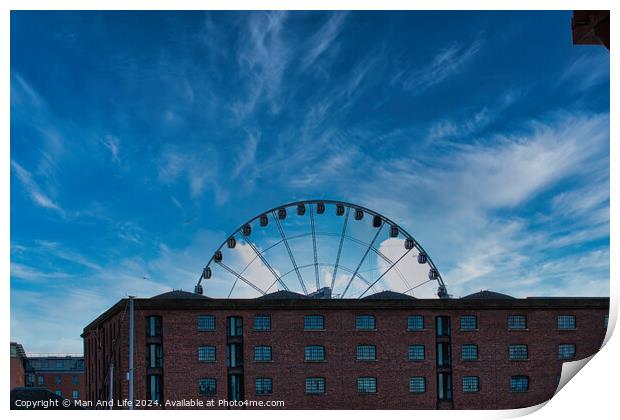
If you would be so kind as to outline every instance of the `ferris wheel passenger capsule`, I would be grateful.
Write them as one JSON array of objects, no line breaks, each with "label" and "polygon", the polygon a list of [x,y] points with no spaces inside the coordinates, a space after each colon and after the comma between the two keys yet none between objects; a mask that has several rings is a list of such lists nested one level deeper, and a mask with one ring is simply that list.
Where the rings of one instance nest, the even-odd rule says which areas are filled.
[{"label": "ferris wheel passenger capsule", "polygon": [[396,226],[391,226],[390,231],[390,237],[394,238],[398,237],[399,233],[399,228]]},{"label": "ferris wheel passenger capsule", "polygon": [[299,204],[297,207],[297,215],[302,216],[305,214],[306,209],[304,204]]},{"label": "ferris wheel passenger capsule", "polygon": [[364,215],[364,214],[363,210],[359,209],[356,209],[355,212],[355,220],[362,220]]},{"label": "ferris wheel passenger capsule", "polygon": [[214,255],[214,261],[219,263],[220,262],[222,261],[223,257],[222,252],[219,250],[217,250]]},{"label": "ferris wheel passenger capsule", "polygon": [[325,211],[325,204],[321,202],[317,204],[317,214],[323,214]]},{"label": "ferris wheel passenger capsule", "polygon": [[210,267],[209,266],[205,266],[207,267],[204,267],[202,276],[204,280],[205,279],[210,279],[212,275],[212,271]]},{"label": "ferris wheel passenger capsule", "polygon": [[381,227],[382,221],[381,217],[379,215],[375,215],[373,218],[373,227],[377,228]]},{"label": "ferris wheel passenger capsule", "polygon": [[429,271],[428,278],[429,276],[429,280],[437,280],[439,276],[439,272],[435,268],[431,268]]},{"label": "ferris wheel passenger capsule", "polygon": [[405,241],[405,249],[409,250],[414,248],[414,243],[413,239],[409,238],[406,238]]},{"label": "ferris wheel passenger capsule", "polygon": [[345,209],[343,205],[339,204],[336,207],[336,214],[337,216],[341,216],[345,213]]},{"label": "ferris wheel passenger capsule", "polygon": [[260,226],[262,227],[266,227],[268,224],[268,217],[264,214],[260,216]]},{"label": "ferris wheel passenger capsule", "polygon": [[227,241],[227,244],[228,248],[235,248],[236,244],[236,239],[234,237],[230,237]]},{"label": "ferris wheel passenger capsule", "polygon": [[420,252],[417,258],[417,260],[419,264],[423,264],[427,263],[428,259],[426,253],[422,252]]},{"label": "ferris wheel passenger capsule", "polygon": [[278,209],[278,217],[280,220],[284,220],[285,219],[287,214],[286,209],[282,207]]},{"label": "ferris wheel passenger capsule", "polygon": [[246,237],[251,235],[251,230],[252,232],[251,225],[249,224],[245,224],[242,230],[243,236],[247,236]]}]

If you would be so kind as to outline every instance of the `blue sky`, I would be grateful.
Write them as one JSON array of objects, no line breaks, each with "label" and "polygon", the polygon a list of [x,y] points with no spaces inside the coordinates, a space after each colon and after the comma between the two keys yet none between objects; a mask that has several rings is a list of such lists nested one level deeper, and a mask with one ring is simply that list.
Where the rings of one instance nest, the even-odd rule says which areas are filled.
[{"label": "blue sky", "polygon": [[84,326],[125,294],[149,296],[175,288],[191,291],[201,269],[219,243],[243,221],[278,204],[309,198],[342,199],[374,209],[397,221],[427,249],[455,297],[487,288],[519,296],[608,296],[609,281],[609,52],[599,46],[572,46],[569,12],[254,13],[150,12],[12,12],[11,21],[11,335],[31,351],[82,351],[79,334]]}]

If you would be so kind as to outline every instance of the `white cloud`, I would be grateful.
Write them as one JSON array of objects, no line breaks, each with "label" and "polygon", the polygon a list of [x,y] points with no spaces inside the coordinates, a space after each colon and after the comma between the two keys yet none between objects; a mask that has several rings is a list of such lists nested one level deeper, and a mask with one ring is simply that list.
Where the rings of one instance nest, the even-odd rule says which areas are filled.
[{"label": "white cloud", "polygon": [[119,153],[119,149],[120,141],[116,136],[106,135],[101,141],[104,146],[109,150],[112,156],[113,161],[118,164],[120,163]]},{"label": "white cloud", "polygon": [[25,169],[15,161],[11,159],[11,165],[13,172],[25,187],[26,191],[34,203],[41,207],[55,211],[64,216],[64,210],[46,194],[41,189],[38,183],[33,178],[31,173]]},{"label": "white cloud", "polygon": [[443,49],[435,55],[425,67],[411,71],[407,75],[402,74],[396,79],[402,79],[403,88],[415,92],[420,92],[442,82],[449,77],[458,72],[475,57],[482,48],[483,42],[479,39],[470,44],[456,43],[449,46]]},{"label": "white cloud", "polygon": [[326,23],[313,35],[309,41],[309,46],[306,54],[303,58],[301,64],[302,70],[312,66],[332,45],[340,33],[346,17],[346,13],[340,12],[335,12],[330,15]]}]

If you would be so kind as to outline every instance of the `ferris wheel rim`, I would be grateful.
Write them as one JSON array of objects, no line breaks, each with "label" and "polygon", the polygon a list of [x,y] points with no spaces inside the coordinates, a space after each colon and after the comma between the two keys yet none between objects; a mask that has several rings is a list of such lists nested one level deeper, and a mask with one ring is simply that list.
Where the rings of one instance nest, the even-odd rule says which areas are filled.
[{"label": "ferris wheel rim", "polygon": [[[382,221],[382,225],[386,223],[393,227],[396,227],[401,234],[407,239],[413,241],[413,248],[418,249],[420,253],[424,253],[427,261],[426,262],[432,270],[436,273],[437,277],[432,281],[436,281],[447,296],[447,290],[441,274],[432,260],[430,256],[416,239],[400,225],[384,215],[367,207],[341,200],[323,199],[310,199],[306,200],[300,200],[279,205],[258,214],[242,224],[230,234],[226,238],[213,253],[204,268],[210,267],[214,259],[215,254],[226,246],[229,239],[233,238],[241,232],[242,233],[245,226],[250,225],[264,216],[271,214],[275,216],[275,212],[281,209],[286,209],[300,205],[327,204],[336,206],[341,205],[349,209],[360,210],[370,215],[380,217]],[[196,288],[200,287],[203,278],[201,273],[196,284]],[[406,252],[401,258],[405,256],[409,252]]]}]

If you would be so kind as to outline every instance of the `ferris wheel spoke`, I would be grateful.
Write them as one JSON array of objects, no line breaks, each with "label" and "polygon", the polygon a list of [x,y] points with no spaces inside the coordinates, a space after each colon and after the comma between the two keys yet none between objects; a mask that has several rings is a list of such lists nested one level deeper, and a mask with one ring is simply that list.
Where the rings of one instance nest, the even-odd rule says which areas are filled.
[{"label": "ferris wheel spoke", "polygon": [[306,287],[292,252],[289,245],[284,231],[282,227],[279,219],[274,210],[271,214],[276,224],[280,234],[293,266],[298,278],[304,294],[308,294]]},{"label": "ferris wheel spoke", "polygon": [[376,241],[384,225],[383,223],[378,229],[376,233],[359,262],[356,268],[342,294],[341,298],[345,298],[344,297],[353,281],[366,258],[371,249]]},{"label": "ferris wheel spoke", "polygon": [[241,280],[263,295],[267,294],[266,293],[266,292],[261,289],[243,276],[239,273],[236,272],[236,271],[225,264],[221,262],[216,262],[222,267],[237,278]]},{"label": "ferris wheel spoke", "polygon": [[[375,292],[376,290],[375,286],[371,284],[371,281],[367,279],[358,272],[356,275],[358,278],[371,287]],[[355,271],[346,267],[341,265],[340,268],[342,270],[349,273],[353,273]],[[330,263],[323,263],[317,262],[317,266],[334,266]],[[292,269],[282,275],[281,278],[284,278],[296,270]],[[315,264],[311,263],[309,264],[299,266],[300,269],[311,267]],[[275,285],[274,281],[266,290],[267,293]]]},{"label": "ferris wheel spoke", "polygon": [[346,231],[349,215],[350,208],[347,207],[341,235],[340,240],[336,261],[332,275],[332,279],[330,288],[333,291],[334,286],[338,268],[340,259]]},{"label": "ferris wheel spoke", "polygon": [[372,285],[367,288],[358,298],[362,298],[368,291],[373,286],[379,281],[399,262],[411,251],[411,249],[407,249],[405,253],[403,254],[382,273],[372,284]]},{"label": "ferris wheel spoke", "polygon": [[264,255],[259,251],[253,243],[253,242],[246,238],[245,240],[248,245],[252,248],[255,253],[272,274],[276,280],[276,281],[281,282],[280,283],[284,289],[288,291],[289,289],[266,259]]},{"label": "ferris wheel spoke", "polygon": [[314,266],[315,270],[316,288],[317,292],[320,288],[319,275],[317,259],[316,233],[315,228],[315,224],[313,210],[313,205],[310,205],[310,215],[312,235],[313,246]]},{"label": "ferris wheel spoke", "polygon": [[405,294],[427,283],[432,282],[436,280],[429,279],[429,280],[424,281],[410,288],[403,292]]}]

